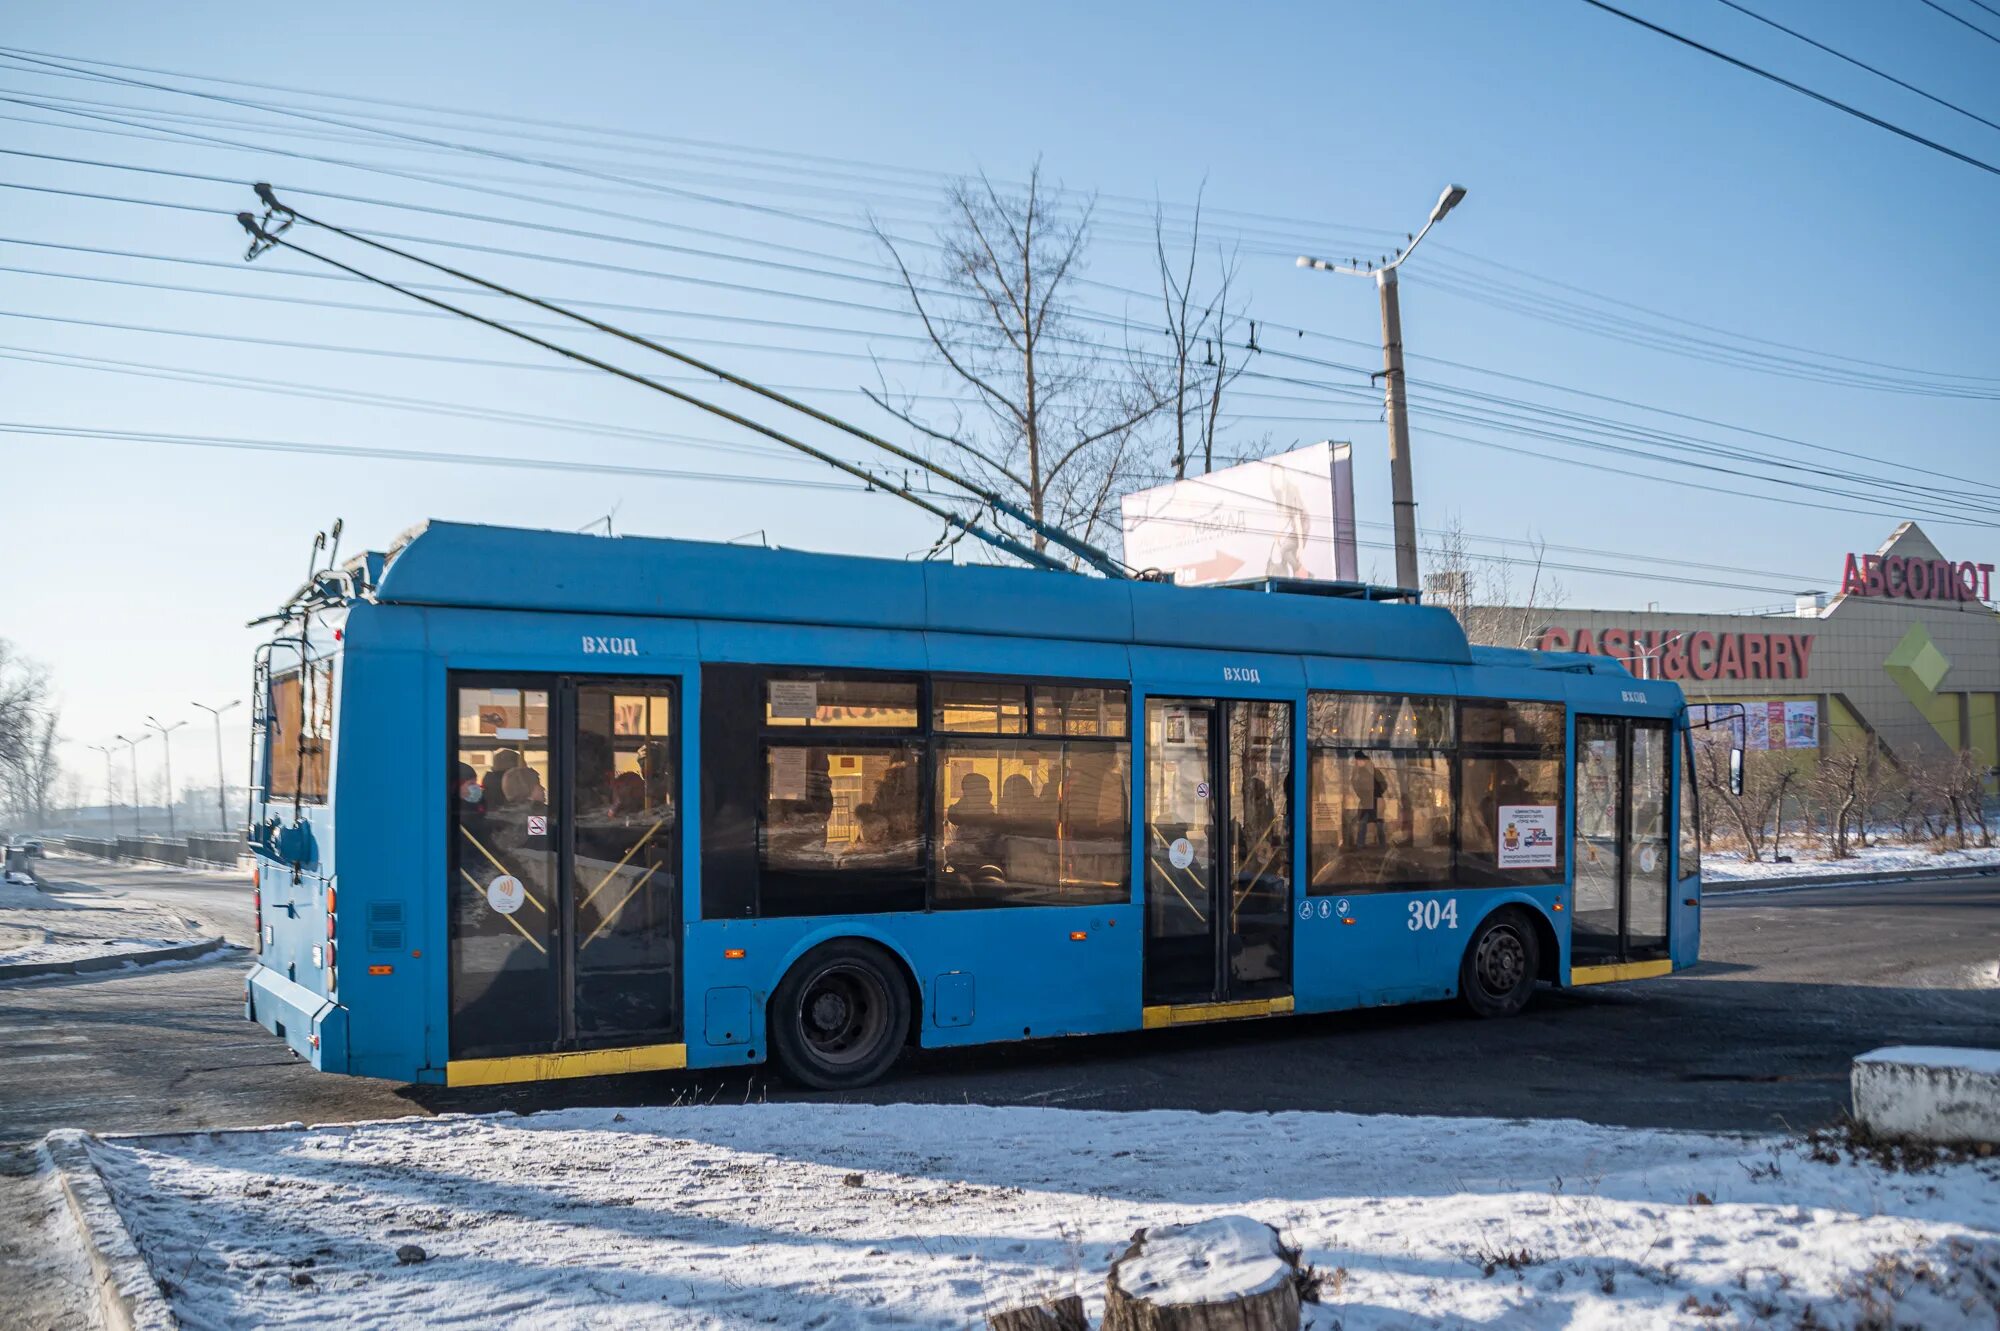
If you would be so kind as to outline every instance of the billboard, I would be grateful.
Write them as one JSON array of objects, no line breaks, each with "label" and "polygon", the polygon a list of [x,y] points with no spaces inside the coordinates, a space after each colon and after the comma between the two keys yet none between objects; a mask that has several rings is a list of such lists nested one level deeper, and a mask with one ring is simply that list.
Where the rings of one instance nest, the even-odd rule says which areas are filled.
[{"label": "billboard", "polygon": [[1121,502],[1125,561],[1136,568],[1168,571],[1179,584],[1202,584],[1269,577],[1355,581],[1359,574],[1354,522],[1351,445],[1326,441],[1285,453],[1126,495]]}]

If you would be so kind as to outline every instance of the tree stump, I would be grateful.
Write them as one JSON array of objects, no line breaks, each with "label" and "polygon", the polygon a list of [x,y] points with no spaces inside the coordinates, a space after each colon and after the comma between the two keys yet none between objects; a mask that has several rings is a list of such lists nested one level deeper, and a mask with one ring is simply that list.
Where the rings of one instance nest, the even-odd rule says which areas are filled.
[{"label": "tree stump", "polygon": [[1299,1331],[1303,1295],[1312,1287],[1311,1277],[1298,1266],[1299,1252],[1285,1247],[1273,1227],[1243,1216],[1224,1216],[1192,1224],[1141,1229],[1109,1271],[1102,1331]]},{"label": "tree stump", "polygon": [[986,1319],[989,1331],[1090,1331],[1080,1295],[1066,1295],[1031,1304],[989,1313]]}]

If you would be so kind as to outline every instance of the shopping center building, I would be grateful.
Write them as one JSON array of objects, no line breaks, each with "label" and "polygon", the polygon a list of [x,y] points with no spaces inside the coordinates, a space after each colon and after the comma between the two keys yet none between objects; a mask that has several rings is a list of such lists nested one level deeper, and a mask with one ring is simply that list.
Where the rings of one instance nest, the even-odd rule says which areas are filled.
[{"label": "shopping center building", "polygon": [[1871,738],[1893,753],[1970,751],[1989,767],[2000,766],[2000,616],[1993,607],[1993,564],[1942,551],[1913,523],[1906,522],[1873,554],[1850,553],[1829,579],[1838,594],[1801,593],[1791,614],[1699,614],[1594,610],[1547,611],[1538,646],[1622,658],[1636,675],[1677,681],[1693,704],[1745,703],[1747,745],[1751,750],[1812,749]]}]

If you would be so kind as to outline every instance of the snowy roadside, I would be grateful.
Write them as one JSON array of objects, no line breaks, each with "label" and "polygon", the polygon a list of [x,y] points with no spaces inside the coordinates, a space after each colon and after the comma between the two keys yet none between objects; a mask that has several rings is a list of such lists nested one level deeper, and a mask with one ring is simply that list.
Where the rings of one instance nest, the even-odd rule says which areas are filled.
[{"label": "snowy roadside", "polygon": [[1319,1329],[1499,1325],[1530,1328],[1730,1325],[1992,1327],[2000,1311],[2000,1160],[1977,1160],[1902,1174],[1795,1141],[1541,1122],[1307,1114],[1116,1113],[964,1106],[749,1105],[561,1112],[105,1139],[89,1146],[128,1228],[179,1318],[206,1327],[370,1325],[961,1326],[1026,1295],[1076,1292],[1100,1315],[1104,1270],[1137,1228],[1240,1212],[1277,1226],[1323,1274],[1326,1303],[1308,1314]]},{"label": "snowy roadside", "polygon": [[193,923],[164,906],[123,898],[47,893],[30,884],[0,881],[0,980],[40,972],[45,968],[87,965],[121,959],[136,962],[162,952],[179,953],[209,940]]},{"label": "snowy roadside", "polygon": [[1704,881],[1717,883],[1762,882],[1780,883],[1789,878],[1836,876],[1864,877],[1879,873],[1942,872],[2000,868],[2000,847],[1939,852],[1920,847],[1886,845],[1857,849],[1845,860],[1822,858],[1824,851],[1782,852],[1795,855],[1792,863],[1747,862],[1735,854],[1708,852],[1703,855],[1701,868]]}]

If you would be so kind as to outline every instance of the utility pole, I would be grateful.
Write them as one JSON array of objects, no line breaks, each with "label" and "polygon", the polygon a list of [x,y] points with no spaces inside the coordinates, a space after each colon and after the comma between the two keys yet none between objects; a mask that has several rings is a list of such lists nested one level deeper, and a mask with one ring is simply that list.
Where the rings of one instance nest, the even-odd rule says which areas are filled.
[{"label": "utility pole", "polygon": [[133,827],[135,839],[142,835],[142,825],[139,780],[136,753],[137,744],[148,740],[152,736],[143,734],[136,738],[120,735],[115,738],[127,744],[130,757],[130,775],[133,798]]},{"label": "utility pole", "polygon": [[169,826],[169,840],[177,836],[174,805],[175,801],[171,770],[170,737],[172,732],[186,725],[186,721],[176,723],[172,726],[165,726],[149,715],[147,724],[160,733],[163,739],[167,815]]},{"label": "utility pole", "polygon": [[1465,187],[1455,185],[1446,187],[1422,229],[1405,246],[1378,263],[1341,265],[1324,259],[1299,256],[1297,266],[1374,278],[1380,297],[1384,356],[1385,404],[1388,425],[1397,585],[1404,590],[1421,591],[1418,555],[1414,491],[1410,449],[1397,271],[1432,227],[1466,196]]},{"label": "utility pole", "polygon": [[104,757],[106,764],[106,789],[107,802],[106,811],[108,835],[114,840],[116,836],[115,821],[115,792],[113,786],[113,770],[112,757],[114,745],[86,745],[86,747],[98,752]]},{"label": "utility pole", "polygon": [[[220,718],[222,714],[240,705],[240,700],[233,700],[219,707],[214,707],[196,702],[190,704],[202,710],[210,712],[215,724],[216,753],[218,830],[227,835],[229,828],[227,817],[225,797],[226,787],[222,734]],[[609,521],[607,517],[607,534]]]}]

